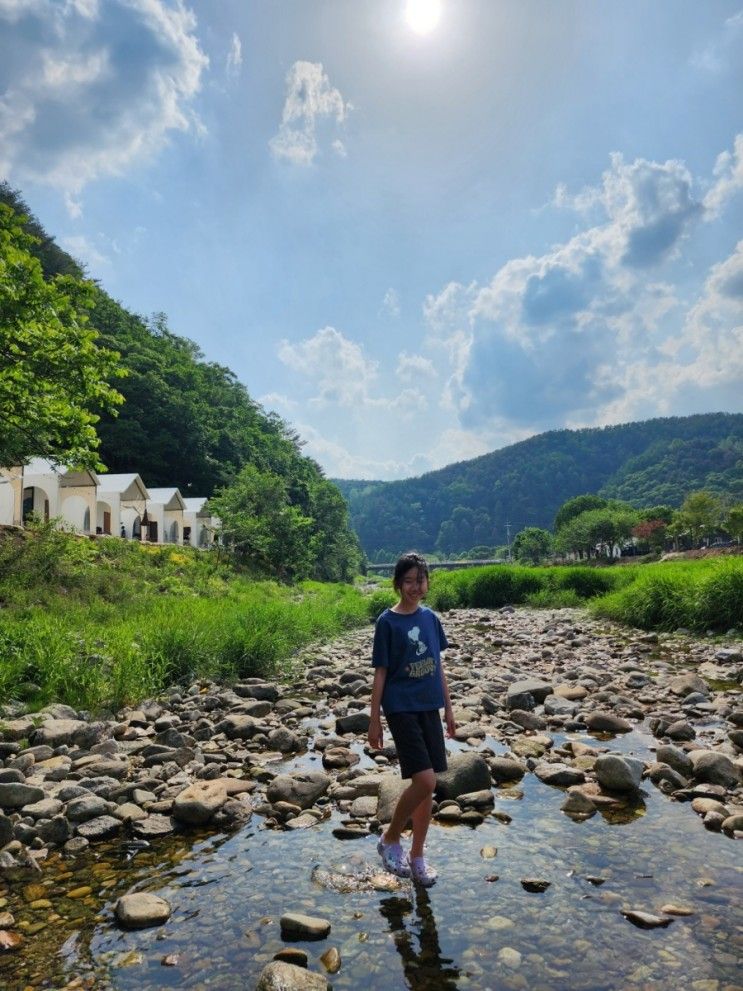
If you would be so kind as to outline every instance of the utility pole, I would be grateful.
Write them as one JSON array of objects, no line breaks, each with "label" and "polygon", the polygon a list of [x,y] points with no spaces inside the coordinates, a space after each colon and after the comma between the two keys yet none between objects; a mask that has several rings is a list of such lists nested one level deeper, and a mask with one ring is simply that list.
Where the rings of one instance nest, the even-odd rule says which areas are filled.
[{"label": "utility pole", "polygon": [[512,563],[511,553],[510,538],[510,523],[508,520],[505,525],[506,529],[507,542],[508,552],[508,562]]}]

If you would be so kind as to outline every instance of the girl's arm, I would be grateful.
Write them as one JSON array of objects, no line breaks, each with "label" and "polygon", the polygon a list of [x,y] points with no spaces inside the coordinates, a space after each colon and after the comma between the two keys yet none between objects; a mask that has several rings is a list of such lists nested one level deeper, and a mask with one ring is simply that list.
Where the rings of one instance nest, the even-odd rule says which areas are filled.
[{"label": "girl's arm", "polygon": [[372,749],[381,750],[383,746],[383,735],[380,712],[382,696],[387,674],[387,669],[383,667],[376,667],[374,671],[370,710],[370,723],[368,731],[368,743]]},{"label": "girl's arm", "polygon": [[441,672],[443,691],[445,702],[444,716],[447,728],[447,736],[453,739],[456,729],[456,725],[453,712],[446,675],[442,660],[441,663]]}]

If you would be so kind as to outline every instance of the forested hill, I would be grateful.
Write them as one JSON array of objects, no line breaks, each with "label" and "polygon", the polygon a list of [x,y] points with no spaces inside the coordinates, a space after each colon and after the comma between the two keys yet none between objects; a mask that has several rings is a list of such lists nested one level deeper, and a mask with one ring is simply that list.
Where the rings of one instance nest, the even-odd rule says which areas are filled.
[{"label": "forested hill", "polygon": [[[83,291],[93,299],[88,322],[98,333],[97,345],[118,353],[125,375],[114,382],[124,401],[113,415],[104,413],[94,427],[100,439],[99,459],[110,472],[139,472],[148,487],[177,486],[184,496],[210,496],[227,485],[239,484],[235,513],[252,522],[255,531],[246,542],[269,573],[345,581],[355,574],[361,559],[357,541],[349,526],[346,505],[334,484],[325,478],[318,464],[302,454],[300,438],[278,416],[263,409],[230,369],[207,360],[195,343],[171,332],[163,314],[147,321],[110,297],[100,285],[88,283]],[[28,250],[40,264],[46,283],[64,275],[77,285],[86,276],[80,264],[57,245],[31,213],[18,192],[0,182],[0,203],[10,208],[33,240]],[[58,455],[43,445],[30,454]],[[290,561],[290,542],[296,548],[295,561]],[[281,544],[286,561],[281,564]],[[9,225],[7,239],[14,237]]]},{"label": "forested hill", "polygon": [[551,528],[557,509],[568,499],[587,492],[623,500],[639,508],[662,504],[678,507],[688,492],[703,488],[730,495],[736,501],[743,499],[743,414],[712,413],[685,417],[672,417],[599,428],[551,431],[469,461],[457,463],[419,477],[394,482],[336,481],[349,505],[352,523],[370,560],[383,560],[409,547],[446,554],[458,553],[480,545],[490,547],[506,543],[506,523],[510,523],[510,536],[527,526]]}]

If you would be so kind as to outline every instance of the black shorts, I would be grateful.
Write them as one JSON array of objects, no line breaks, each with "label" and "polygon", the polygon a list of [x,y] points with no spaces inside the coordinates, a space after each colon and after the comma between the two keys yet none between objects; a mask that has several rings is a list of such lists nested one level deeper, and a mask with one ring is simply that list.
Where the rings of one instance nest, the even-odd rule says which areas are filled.
[{"label": "black shorts", "polygon": [[447,762],[442,722],[438,709],[428,711],[392,713],[384,715],[393,738],[400,764],[402,778],[410,778],[413,774],[430,769],[437,773],[447,770]]}]

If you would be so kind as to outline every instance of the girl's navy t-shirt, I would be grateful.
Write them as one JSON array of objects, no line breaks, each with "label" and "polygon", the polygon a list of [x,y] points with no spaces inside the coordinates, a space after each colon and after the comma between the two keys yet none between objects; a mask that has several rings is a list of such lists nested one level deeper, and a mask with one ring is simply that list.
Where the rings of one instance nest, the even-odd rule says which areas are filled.
[{"label": "girl's navy t-shirt", "polygon": [[447,638],[436,614],[426,606],[421,606],[412,614],[400,614],[387,609],[377,618],[372,656],[372,666],[387,668],[387,674],[382,699],[382,707],[385,713],[434,710],[442,708],[445,704],[443,691],[440,652],[448,646]]}]

